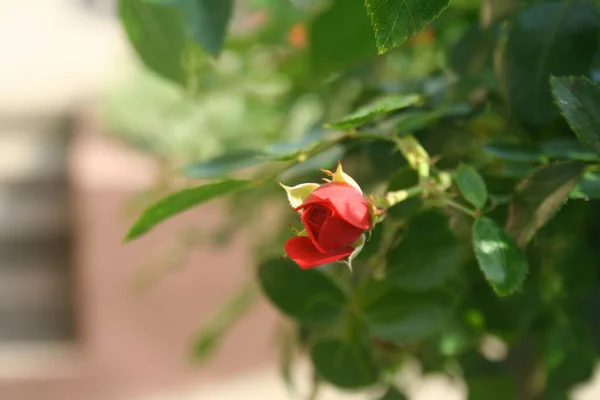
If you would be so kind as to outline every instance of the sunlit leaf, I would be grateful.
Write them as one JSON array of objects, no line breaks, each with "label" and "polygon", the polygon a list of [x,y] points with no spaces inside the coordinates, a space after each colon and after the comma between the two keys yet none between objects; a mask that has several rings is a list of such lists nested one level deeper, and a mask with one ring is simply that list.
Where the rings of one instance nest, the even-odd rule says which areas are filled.
[{"label": "sunlit leaf", "polygon": [[367,9],[370,16],[377,40],[377,48],[381,54],[401,44],[414,35],[440,15],[449,4],[451,0],[366,0]]},{"label": "sunlit leaf", "polygon": [[485,277],[498,295],[507,295],[521,288],[522,285],[528,272],[528,265],[523,253],[508,234],[492,220],[486,217],[481,217],[476,219],[473,226],[472,240],[475,254],[480,267]]}]

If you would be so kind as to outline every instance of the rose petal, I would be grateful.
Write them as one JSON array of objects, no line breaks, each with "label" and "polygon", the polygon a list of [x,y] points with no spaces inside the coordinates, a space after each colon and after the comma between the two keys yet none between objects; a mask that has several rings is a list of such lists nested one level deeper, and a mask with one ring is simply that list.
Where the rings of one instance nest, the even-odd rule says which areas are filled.
[{"label": "rose petal", "polygon": [[317,241],[319,247],[326,251],[337,249],[343,247],[350,246],[357,241],[363,232],[363,230],[349,224],[338,216],[332,216],[326,220],[320,230]]},{"label": "rose petal", "polygon": [[294,261],[303,269],[307,269],[336,261],[349,256],[355,250],[350,246],[348,246],[322,253],[315,246],[309,237],[303,236],[297,236],[288,240],[285,245],[286,252],[290,258]]},{"label": "rose petal", "polygon": [[369,229],[371,224],[371,219],[367,202],[359,190],[344,183],[334,182],[323,184],[308,196],[303,204],[295,209],[301,209],[312,203],[319,202],[329,201],[340,217],[348,223],[363,230]]}]

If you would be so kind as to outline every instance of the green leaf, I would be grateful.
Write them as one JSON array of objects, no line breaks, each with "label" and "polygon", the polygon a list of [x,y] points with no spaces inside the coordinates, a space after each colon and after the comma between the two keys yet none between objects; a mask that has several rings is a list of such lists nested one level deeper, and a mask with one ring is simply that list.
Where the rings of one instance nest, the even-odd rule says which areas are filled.
[{"label": "green leaf", "polygon": [[358,127],[366,123],[371,121],[376,117],[382,115],[418,104],[423,98],[417,94],[409,94],[407,95],[392,95],[380,98],[367,105],[360,108],[351,114],[336,122],[331,123],[324,125],[329,128],[344,130]]},{"label": "green leaf", "polygon": [[521,288],[528,271],[528,265],[523,253],[508,234],[492,220],[486,217],[480,217],[474,221],[472,239],[475,254],[480,267],[485,277],[495,291],[499,295],[507,295]]},{"label": "green leaf", "polygon": [[408,400],[407,397],[395,388],[394,387],[390,387],[386,393],[378,400]]},{"label": "green leaf", "polygon": [[169,9],[149,2],[145,0],[119,0],[119,13],[122,25],[134,49],[146,67],[163,77],[186,87],[188,81],[182,62],[188,41],[180,13],[176,10]]},{"label": "green leaf", "polygon": [[509,215],[506,227],[509,234],[514,238],[520,247],[524,247],[534,235],[548,220],[554,216],[566,201],[569,195],[582,176],[585,167],[581,164],[570,162],[560,162],[541,167],[520,184],[510,206]]},{"label": "green leaf", "polygon": [[479,376],[475,378],[467,380],[468,392],[468,400],[504,400],[516,398],[516,386],[514,380],[514,378],[507,374],[495,374],[497,375],[485,376]]},{"label": "green leaf", "polygon": [[448,218],[443,214],[437,211],[430,211],[422,214],[413,219],[400,243],[391,249],[387,256],[387,277],[393,285],[407,291],[426,291],[441,285],[456,272],[461,260],[461,251],[457,240],[448,228]]},{"label": "green leaf", "polygon": [[590,150],[574,139],[560,138],[542,142],[540,148],[543,153],[550,158],[555,159],[563,159],[575,161],[582,161],[589,162],[593,161],[600,162],[600,157],[594,152]]},{"label": "green leaf", "polygon": [[379,53],[383,53],[393,48],[398,46],[411,37],[439,16],[442,12],[449,4],[451,0],[366,0],[367,10],[370,16],[377,40],[377,46]]},{"label": "green leaf", "polygon": [[570,390],[575,384],[588,381],[592,377],[597,364],[597,352],[589,328],[579,320],[573,320],[570,325],[556,327],[547,331],[541,342],[543,367],[548,377],[548,386],[550,391],[563,391]]},{"label": "green leaf", "polygon": [[130,229],[126,237],[127,241],[138,237],[145,233],[164,220],[202,203],[227,194],[250,187],[255,182],[244,180],[224,180],[217,182],[211,183],[198,187],[182,190],[166,197],[160,200],[146,209],[141,216]]},{"label": "green leaf", "polygon": [[589,73],[598,45],[598,35],[600,31],[600,19],[596,10],[591,4],[570,1],[566,2],[555,1],[535,4],[518,12],[508,25],[508,30],[499,50],[497,61],[497,70],[498,80],[513,113],[523,122],[538,126],[552,123],[558,116],[558,110],[552,101],[549,81],[550,75],[583,75]]},{"label": "green leaf", "polygon": [[582,179],[576,186],[570,194],[570,198],[581,199],[600,199],[600,172],[588,172],[584,174]]},{"label": "green leaf", "polygon": [[154,0],[155,2],[179,8],[187,21],[187,29],[190,36],[208,53],[214,57],[218,56],[222,49],[225,39],[227,28],[233,9],[233,0]]},{"label": "green leaf", "polygon": [[440,293],[408,293],[381,281],[369,283],[362,293],[358,293],[358,302],[366,325],[371,334],[381,339],[400,344],[407,343],[426,338],[440,331],[445,325],[450,317],[453,304],[447,296]]},{"label": "green leaf", "polygon": [[484,145],[484,151],[490,155],[501,160],[516,162],[543,162],[547,160],[546,156],[538,149],[534,146],[523,144],[509,143],[494,142]]},{"label": "green leaf", "polygon": [[264,293],[279,310],[291,317],[306,323],[324,323],[331,322],[337,318],[346,305],[346,296],[340,287],[333,283],[331,279],[317,269],[301,270],[291,259],[273,260],[262,263],[258,270],[258,277]]},{"label": "green leaf", "polygon": [[459,189],[462,195],[466,200],[477,208],[480,209],[485,206],[487,199],[487,189],[484,180],[475,168],[467,165],[461,164],[456,171],[456,181]]},{"label": "green leaf", "polygon": [[580,141],[600,155],[600,87],[586,78],[566,77],[563,78],[551,77],[550,82],[557,105],[573,130],[577,135]]},{"label": "green leaf", "polygon": [[357,343],[347,343],[337,339],[322,339],[316,343],[311,349],[311,358],[315,368],[320,377],[338,387],[346,389],[352,389],[370,386],[376,383],[378,376],[377,370],[366,349]]},{"label": "green leaf", "polygon": [[490,64],[497,37],[496,27],[486,29],[478,25],[474,25],[467,30],[456,44],[451,49],[448,59],[450,68],[459,75],[466,78],[472,77],[481,72],[484,68]]},{"label": "green leaf", "polygon": [[256,150],[237,150],[204,162],[196,163],[184,167],[181,172],[184,176],[199,179],[206,179],[210,178],[221,177],[235,171],[254,166],[260,165],[268,161],[264,152]]},{"label": "green leaf", "polygon": [[354,66],[362,62],[376,57],[375,40],[373,36],[363,0],[333,0],[333,4],[325,11],[314,19],[308,28],[309,56],[312,70],[319,74],[325,74],[341,69]]}]

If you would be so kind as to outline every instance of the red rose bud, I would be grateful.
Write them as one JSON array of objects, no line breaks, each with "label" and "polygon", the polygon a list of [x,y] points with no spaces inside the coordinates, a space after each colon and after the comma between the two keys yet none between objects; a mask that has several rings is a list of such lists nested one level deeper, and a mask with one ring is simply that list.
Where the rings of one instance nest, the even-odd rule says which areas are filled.
[{"label": "red rose bud", "polygon": [[362,193],[356,182],[342,171],[340,163],[335,173],[330,173],[332,181],[323,185],[311,184],[303,184],[292,188],[282,185],[288,194],[288,198],[295,211],[301,211],[300,217],[305,229],[298,236],[286,241],[285,248],[288,256],[292,259],[303,269],[313,268],[320,265],[337,261],[346,261],[350,267],[352,259],[356,257],[364,245],[365,239],[364,232],[372,227],[371,208]]}]

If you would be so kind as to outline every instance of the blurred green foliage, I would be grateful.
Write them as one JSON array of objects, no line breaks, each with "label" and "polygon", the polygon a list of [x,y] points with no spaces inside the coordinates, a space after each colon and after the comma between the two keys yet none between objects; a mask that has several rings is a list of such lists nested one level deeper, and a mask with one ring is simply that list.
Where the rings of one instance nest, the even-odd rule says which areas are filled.
[{"label": "blurred green foliage", "polygon": [[[470,399],[569,399],[573,388],[591,377],[600,349],[600,283],[598,273],[600,258],[600,171],[599,4],[591,0],[355,0],[255,0],[238,3],[225,32],[222,6],[207,0],[159,1],[120,0],[122,24],[146,70],[110,95],[105,109],[115,135],[166,160],[187,178],[205,180],[204,184],[171,194],[148,208],[133,227],[129,238],[137,237],[169,217],[218,196],[229,194],[229,218],[225,238],[238,226],[252,231],[256,253],[257,278],[263,293],[296,328],[282,335],[282,374],[289,383],[295,352],[306,354],[314,366],[315,389],[321,381],[352,391],[374,388],[373,399],[410,399],[397,377],[407,360],[418,360],[424,373],[442,373],[465,380]],[[318,168],[331,168],[342,158],[346,169],[386,210],[353,266],[353,273],[336,264],[304,271],[280,256],[298,216],[291,211],[269,231],[264,229],[263,208],[286,199],[276,180],[290,185],[320,179]],[[225,307],[198,337],[194,352],[204,358],[219,342],[219,337],[247,307]],[[492,338],[506,348],[506,354],[491,356],[484,346]]]}]

